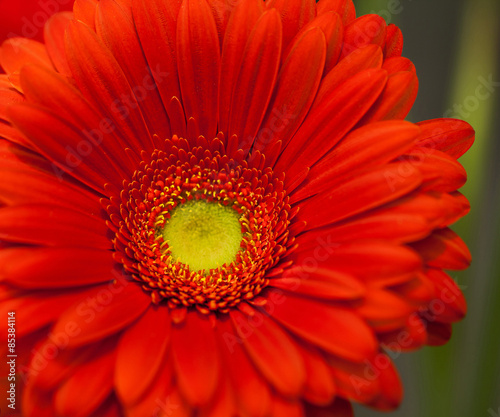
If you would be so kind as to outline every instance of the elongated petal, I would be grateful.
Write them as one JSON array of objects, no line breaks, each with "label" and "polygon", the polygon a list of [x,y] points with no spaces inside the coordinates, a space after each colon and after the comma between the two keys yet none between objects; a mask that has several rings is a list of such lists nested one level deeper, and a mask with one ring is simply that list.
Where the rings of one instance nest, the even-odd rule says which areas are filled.
[{"label": "elongated petal", "polygon": [[96,287],[92,296],[83,299],[63,313],[55,325],[53,331],[55,333],[64,332],[68,323],[72,323],[79,331],[69,340],[68,347],[77,347],[95,342],[120,331],[128,326],[140,317],[146,310],[151,302],[150,297],[143,293],[141,287],[125,281]]},{"label": "elongated petal", "polygon": [[163,140],[171,136],[169,121],[155,81],[147,62],[144,57],[132,19],[131,11],[123,8],[113,1],[105,1],[98,4],[96,15],[96,30],[99,37],[112,53],[123,71],[132,89],[132,93],[140,106],[140,111],[149,131],[157,135]]},{"label": "elongated petal", "polygon": [[179,12],[181,1],[139,0],[132,2],[132,9],[135,26],[145,56],[159,93],[169,117],[173,133],[183,137],[182,132],[174,128],[179,118],[184,119],[184,114],[179,115],[169,109],[173,96],[182,101],[177,70],[176,31],[176,20]]},{"label": "elongated petal", "polygon": [[364,128],[356,129],[343,139],[341,143],[327,156],[311,169],[306,181],[294,194],[292,201],[300,200],[316,193],[330,189],[336,184],[341,183],[365,170],[390,161],[409,149],[420,133],[420,129],[416,126],[407,122],[387,121],[387,122],[372,124]]},{"label": "elongated petal", "polygon": [[17,72],[24,66],[28,64],[33,64],[47,68],[54,69],[44,44],[31,39],[14,37],[4,41],[0,48],[0,64],[7,74]]},{"label": "elongated petal", "polygon": [[277,162],[276,169],[283,170],[287,167],[287,172],[291,174],[286,179],[291,182],[297,172],[300,172],[302,167],[309,167],[315,163],[335,145],[357,122],[376,99],[384,87],[386,80],[385,70],[368,70],[355,75],[330,93],[325,99],[325,105],[311,113],[289,143]]},{"label": "elongated petal", "polygon": [[58,413],[62,415],[71,415],[77,417],[86,417],[96,410],[111,392],[112,388],[112,376],[116,354],[112,349],[107,352],[102,352],[94,359],[86,363],[77,369],[74,373],[62,386],[58,391],[55,397],[55,407]]},{"label": "elongated petal", "polygon": [[282,41],[281,25],[278,13],[274,9],[263,14],[256,24],[247,42],[238,78],[233,92],[231,117],[229,128],[229,135],[236,134],[240,139],[240,148],[248,152],[255,136],[263,119],[273,91],[278,72],[281,53]]},{"label": "elongated petal", "polygon": [[[12,242],[46,245],[52,246],[63,245],[101,249],[111,249],[110,241],[106,238],[107,228],[102,219],[73,211],[48,205],[41,205],[40,204],[0,208],[0,237],[4,240]],[[85,223],[85,228],[80,227]]]},{"label": "elongated petal", "polygon": [[212,397],[219,383],[219,363],[217,355],[215,336],[214,331],[208,319],[194,312],[187,313],[185,320],[180,324],[173,325],[172,330],[172,349],[177,378],[178,378],[179,387],[191,404],[199,405],[207,403]]},{"label": "elongated petal", "polygon": [[106,282],[112,279],[112,270],[114,262],[110,252],[103,250],[71,247],[55,248],[24,248],[20,247],[1,250],[0,274],[2,278],[20,287],[36,289],[80,286]]},{"label": "elongated petal", "polygon": [[471,147],[474,140],[475,134],[474,129],[467,123],[463,121],[455,119],[435,119],[418,123],[422,130],[422,135],[416,146],[420,147],[423,146],[433,149],[437,149],[447,153],[451,156],[458,159],[462,155]]},{"label": "elongated petal", "polygon": [[120,340],[117,349],[117,355],[114,376],[115,386],[118,394],[126,404],[133,404],[140,398],[153,382],[165,360],[167,351],[170,341],[170,318],[167,312],[163,309],[150,308],[136,323],[127,330]]},{"label": "elongated petal", "polygon": [[267,415],[270,407],[271,392],[267,382],[253,364],[250,358],[243,347],[243,340],[239,337],[230,320],[220,321],[217,327],[223,354],[223,360],[228,377],[234,389],[234,394],[239,409],[245,410],[251,417],[263,417]]},{"label": "elongated petal", "polygon": [[[272,317],[303,339],[330,352],[355,361],[361,361],[376,350],[376,343],[374,335],[368,325],[357,315],[348,309],[311,300],[287,293],[284,302],[275,306]],[[332,332],[333,327],[336,331]]]},{"label": "elongated petal", "polygon": [[[326,57],[326,42],[322,31],[318,28],[312,28],[296,41],[283,65],[277,81],[276,87],[265,118],[255,144],[255,149],[268,149],[275,141],[282,140],[285,146],[304,119],[313,101],[322,76],[322,70]],[[307,66],[303,65],[304,61],[309,62]]]},{"label": "elongated petal", "polygon": [[217,132],[218,96],[218,83],[220,67],[220,52],[217,28],[211,11],[205,0],[184,0],[179,13],[177,24],[177,62],[183,103],[187,119],[193,116],[199,125],[201,134],[208,138],[214,137]]},{"label": "elongated petal", "polygon": [[[305,368],[300,354],[295,347],[292,338],[275,323],[260,312],[257,317],[246,316],[237,311],[233,310],[230,315],[238,335],[242,340],[246,350],[261,374],[280,392],[286,395],[296,395],[301,391],[305,376]],[[258,325],[253,324],[257,320]]]},{"label": "elongated petal", "polygon": [[223,132],[228,131],[232,108],[232,98],[244,56],[245,47],[251,32],[263,11],[263,6],[260,0],[239,1],[231,15],[224,38],[222,49],[220,78],[219,99],[219,130]]},{"label": "elongated petal", "polygon": [[331,191],[320,194],[308,200],[301,205],[302,209],[299,213],[300,219],[307,222],[307,227],[311,229],[317,227],[324,226],[387,203],[410,192],[421,184],[421,176],[416,173],[408,177],[401,175],[401,165],[396,163],[375,170],[362,175],[335,188]]},{"label": "elongated petal", "polygon": [[64,37],[65,31],[73,17],[73,13],[69,12],[60,12],[62,13],[57,13],[49,18],[44,28],[44,38],[48,54],[54,66],[58,72],[66,76],[71,76],[71,72],[68,65],[64,43]]},{"label": "elongated petal", "polygon": [[87,99],[105,115],[116,124],[131,145],[136,149],[152,150],[152,141],[133,91],[117,61],[109,49],[105,47],[94,32],[87,26],[81,22],[74,21],[69,24],[66,34],[66,52],[70,69],[79,89]]},{"label": "elongated petal", "polygon": [[281,0],[272,0],[265,4],[269,8],[276,8],[280,14],[283,27],[283,50],[286,51],[288,46],[297,33],[316,16],[315,0],[299,0],[295,1]]}]

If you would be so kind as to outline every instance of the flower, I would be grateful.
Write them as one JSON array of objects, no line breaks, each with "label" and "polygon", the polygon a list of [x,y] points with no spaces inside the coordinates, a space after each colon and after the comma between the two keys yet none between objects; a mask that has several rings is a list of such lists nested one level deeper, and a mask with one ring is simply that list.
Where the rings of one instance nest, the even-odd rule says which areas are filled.
[{"label": "flower", "polygon": [[468,212],[468,201],[458,191],[467,177],[457,160],[471,145],[475,134],[467,123],[452,119],[437,119],[414,124],[404,120],[418,92],[414,65],[403,56],[401,31],[375,14],[357,18],[350,0],[256,0],[110,1],[76,0],[73,16],[58,13],[47,23],[45,44],[17,38],[6,41],[0,50],[0,62],[7,74],[0,78],[2,151],[0,276],[3,312],[15,312],[18,361],[22,392],[22,414],[27,417],[148,416],[352,416],[351,400],[382,410],[394,409],[401,400],[401,385],[388,351],[400,352],[445,343],[451,335],[451,324],[464,316],[466,308],[462,292],[444,270],[467,268],[471,257],[465,245],[448,226]]}]

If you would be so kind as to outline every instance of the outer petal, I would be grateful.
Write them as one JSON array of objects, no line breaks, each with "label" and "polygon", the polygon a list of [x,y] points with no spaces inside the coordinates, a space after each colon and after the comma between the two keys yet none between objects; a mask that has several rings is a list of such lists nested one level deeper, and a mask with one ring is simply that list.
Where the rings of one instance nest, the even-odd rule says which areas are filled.
[{"label": "outer petal", "polygon": [[219,383],[219,363],[214,332],[210,320],[194,311],[188,313],[184,321],[180,324],[174,324],[172,330],[172,350],[179,387],[191,404],[198,406],[206,403],[212,398]]},{"label": "outer petal", "polygon": [[114,262],[110,251],[73,247],[39,248],[13,247],[0,251],[0,276],[5,280],[16,286],[23,288],[38,289],[74,287],[105,282],[111,279]]},{"label": "outer petal", "polygon": [[296,395],[301,392],[305,377],[305,368],[300,354],[297,350],[292,339],[275,323],[267,317],[257,312],[255,317],[246,316],[233,309],[230,314],[239,337],[243,340],[246,350],[259,370],[277,390],[285,395]]},{"label": "outer petal", "polygon": [[124,333],[117,347],[117,355],[114,378],[117,394],[125,404],[135,403],[153,383],[155,377],[159,374],[160,368],[165,361],[167,349],[170,342],[170,317],[165,309],[150,308],[133,326]]},{"label": "outer petal", "polygon": [[[373,353],[376,348],[376,343],[373,333],[366,323],[356,314],[349,309],[339,306],[331,305],[314,300],[306,299],[290,293],[285,293],[283,302],[275,306],[271,316],[301,338],[325,350],[356,361],[362,361],[367,356]],[[334,328],[335,332],[330,331]]]},{"label": "outer petal", "polygon": [[70,308],[61,315],[53,330],[53,333],[64,332],[67,324],[73,322],[77,328],[82,330],[69,340],[68,347],[76,347],[95,342],[124,329],[140,317],[146,310],[151,302],[150,297],[143,293],[141,287],[125,281],[104,285],[95,288],[94,294]]},{"label": "outer petal", "polygon": [[354,76],[333,90],[325,99],[325,105],[311,113],[294,136],[276,163],[276,169],[292,174],[285,179],[293,183],[294,174],[301,172],[303,167],[309,167],[315,163],[337,143],[357,122],[376,99],[381,92],[386,82],[386,73],[382,70],[366,70]]},{"label": "outer petal", "polygon": [[76,417],[86,417],[95,411],[112,391],[112,376],[116,354],[112,348],[109,351],[101,353],[94,359],[79,367],[74,373],[62,386],[58,391],[55,397],[55,409],[61,415],[70,415]]}]

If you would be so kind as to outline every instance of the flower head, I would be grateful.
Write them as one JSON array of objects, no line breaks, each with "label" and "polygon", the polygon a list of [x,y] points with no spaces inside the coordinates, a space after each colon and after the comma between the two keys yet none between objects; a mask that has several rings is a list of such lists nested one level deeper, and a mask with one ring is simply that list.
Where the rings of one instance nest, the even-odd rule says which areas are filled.
[{"label": "flower head", "polygon": [[375,14],[356,18],[352,1],[315,0],[181,0],[76,0],[73,14],[57,14],[46,24],[44,44],[18,37],[4,42],[0,51],[0,62],[7,74],[0,77],[1,158],[0,261],[2,309],[16,312],[20,371],[23,377],[22,412],[25,417],[156,416],[258,417],[352,415],[351,400],[385,411],[397,406],[401,398],[400,382],[387,350],[407,351],[448,341],[452,324],[465,315],[465,301],[455,282],[442,270],[466,268],[471,259],[465,244],[447,227],[468,212],[468,202],[458,191],[467,177],[457,160],[472,144],[474,132],[467,123],[452,119],[437,119],[414,124],[404,120],[418,92],[414,65],[402,56],[402,33]]}]

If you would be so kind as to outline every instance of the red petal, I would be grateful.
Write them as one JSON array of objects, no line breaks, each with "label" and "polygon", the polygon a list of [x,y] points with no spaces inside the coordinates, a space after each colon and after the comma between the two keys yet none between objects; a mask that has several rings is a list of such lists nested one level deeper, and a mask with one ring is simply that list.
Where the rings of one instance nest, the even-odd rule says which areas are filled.
[{"label": "red petal", "polygon": [[451,324],[447,323],[433,322],[428,322],[426,323],[428,334],[428,339],[427,344],[431,346],[441,346],[445,344],[450,340],[452,333],[452,328]]},{"label": "red petal", "polygon": [[312,108],[313,110],[324,105],[324,99],[328,98],[331,92],[354,75],[368,69],[378,69],[382,67],[383,57],[382,51],[380,47],[376,45],[369,45],[355,51],[332,68],[323,79],[321,83]]},{"label": "red petal", "polygon": [[348,309],[316,301],[309,300],[286,292],[283,302],[275,305],[271,316],[297,335],[311,343],[327,351],[355,361],[361,361],[367,356],[371,355],[377,349],[377,343],[371,330],[368,326],[359,316]]},{"label": "red petal", "polygon": [[385,364],[385,355],[373,353],[372,355],[365,357],[362,363],[355,363],[341,359],[337,357],[329,357],[330,369],[336,384],[339,396],[361,403],[368,403],[376,398],[380,392],[380,381],[378,377],[381,372],[376,368],[374,358],[382,357]]},{"label": "red petal", "polygon": [[[363,280],[364,285],[371,285],[380,286],[405,282],[422,268],[422,260],[417,252],[406,247],[380,241],[372,242],[358,242],[347,244],[339,244],[333,241],[332,235],[316,235],[304,234],[297,238],[298,249],[289,257],[294,260],[295,265],[313,271],[319,266],[324,269],[330,269],[347,273]],[[320,263],[314,255],[314,250],[319,247],[324,248],[329,256]],[[359,259],[363,259],[362,264]]]},{"label": "red petal", "polygon": [[112,121],[127,139],[133,149],[143,149],[149,151],[154,147],[140,110],[140,106],[135,97],[134,93],[117,61],[109,49],[104,46],[93,31],[81,22],[74,21],[69,24],[66,34],[66,50],[69,66],[78,87],[85,97],[100,110],[103,116]]},{"label": "red petal", "polygon": [[89,296],[63,313],[53,328],[53,333],[65,332],[69,322],[78,330],[68,343],[68,347],[76,347],[102,340],[108,336],[116,333],[130,325],[142,315],[151,303],[151,299],[142,290],[139,285],[126,281],[116,282],[111,284],[95,287],[93,296]]},{"label": "red petal", "polygon": [[120,185],[125,175],[115,169],[113,161],[99,149],[99,143],[93,138],[85,136],[85,132],[61,118],[54,112],[36,105],[21,104],[10,108],[10,120],[21,132],[27,136],[40,152],[48,159],[52,161],[53,170],[60,180],[66,175],[71,175],[98,192],[104,192],[104,183],[113,182]]},{"label": "red petal", "polygon": [[150,386],[159,372],[161,366],[165,361],[166,354],[170,341],[170,318],[165,308],[150,308],[141,318],[124,333],[117,347],[117,355],[114,378],[117,394],[125,404],[133,404],[141,397]]},{"label": "red petal", "polygon": [[74,15],[75,20],[78,20],[83,22],[87,25],[94,30],[95,28],[95,19],[96,9],[98,4],[98,0],[75,0],[73,9]]},{"label": "red petal", "polygon": [[425,325],[417,313],[415,313],[409,316],[404,326],[397,330],[390,332],[380,333],[377,335],[381,343],[382,349],[392,351],[394,355],[398,355],[402,352],[412,351],[423,347],[427,342],[427,334]]},{"label": "red petal", "polygon": [[378,332],[390,331],[399,328],[405,324],[407,318],[415,309],[407,303],[400,297],[390,291],[386,290],[371,289],[367,293],[360,306],[355,309],[362,317],[366,319],[373,329]]},{"label": "red petal", "polygon": [[[284,63],[280,72],[275,90],[265,118],[256,140],[255,148],[263,150],[273,145],[276,141],[282,140],[285,147],[293,134],[303,121],[315,97],[321,78],[326,55],[326,47],[325,38],[322,31],[316,27],[307,32],[293,44],[290,53]],[[308,65],[303,64],[308,61]]]},{"label": "red petal", "polygon": [[352,77],[330,92],[325,98],[325,105],[312,111],[289,143],[276,164],[276,170],[286,171],[292,175],[286,177],[287,184],[293,182],[293,174],[301,171],[301,167],[310,167],[315,163],[337,143],[357,122],[376,99],[381,92],[386,82],[386,73],[382,70],[366,70]]},{"label": "red petal", "polygon": [[416,73],[416,69],[414,64],[408,58],[402,57],[393,57],[385,60],[384,61],[382,68],[387,70],[389,74],[393,74],[399,72],[405,72],[409,71],[415,73]]},{"label": "red petal", "polygon": [[384,90],[378,99],[369,111],[360,122],[362,125],[382,120],[404,119],[409,112],[416,98],[418,90],[418,79],[414,72],[409,71],[391,74],[388,79]]},{"label": "red petal", "polygon": [[277,395],[272,397],[271,411],[270,415],[274,417],[305,417],[304,410],[303,411],[302,403],[297,400],[289,400]]},{"label": "red petal", "polygon": [[201,315],[195,311],[190,311],[182,323],[173,325],[172,332],[172,350],[179,387],[191,404],[198,406],[205,404],[212,398],[219,383],[219,363],[217,355],[217,349],[214,332],[212,325],[206,316]]},{"label": "red petal", "polygon": [[100,218],[93,217],[85,214],[51,205],[35,204],[0,208],[0,236],[4,241],[55,246],[64,246],[87,247],[97,249],[111,249],[111,242],[106,236],[108,229],[104,221]]},{"label": "red petal", "polygon": [[429,237],[411,245],[420,253],[427,265],[437,268],[456,270],[461,270],[467,268],[471,261],[471,255],[466,245],[456,233],[449,229],[445,228],[436,231]]},{"label": "red petal", "polygon": [[304,35],[308,31],[314,28],[319,28],[325,36],[327,49],[324,69],[323,74],[327,74],[337,63],[342,49],[343,27],[340,16],[332,11],[318,16],[311,21],[298,32],[288,49],[288,50],[285,56],[287,56],[294,43]]},{"label": "red petal", "polygon": [[322,191],[330,189],[336,184],[340,184],[346,181],[346,178],[356,177],[360,172],[380,165],[389,162],[410,148],[420,133],[419,128],[412,123],[401,121],[387,121],[368,125],[355,130],[348,135],[335,147],[333,151],[311,169],[306,181],[293,195],[291,202],[298,201]]},{"label": "red petal", "polygon": [[460,163],[453,157],[445,153],[423,147],[419,151],[415,148],[400,159],[407,161],[408,169],[419,170],[423,176],[423,182],[421,190],[425,191],[429,190],[443,192],[451,192],[460,188],[465,184],[467,177],[467,173]]},{"label": "red petal", "polygon": [[309,345],[299,344],[306,369],[306,376],[304,398],[312,403],[326,405],[330,403],[336,394],[336,388],[333,377],[325,360],[325,359],[317,349]]},{"label": "red petal", "polygon": [[305,371],[303,362],[293,340],[274,322],[259,312],[249,317],[235,310],[231,310],[230,315],[237,332],[254,363],[260,371],[277,390],[285,395],[297,395],[302,389],[305,377]]},{"label": "red petal", "polygon": [[370,14],[359,17],[345,27],[344,36],[344,44],[341,56],[341,59],[347,56],[356,50],[366,45],[373,44],[383,47],[386,35],[386,22],[382,17],[374,14]]},{"label": "red petal", "polygon": [[44,38],[47,50],[48,53],[54,65],[58,72],[66,76],[71,76],[71,72],[68,65],[64,43],[64,35],[69,23],[73,17],[73,13],[69,12],[60,12],[62,13],[57,13],[49,18],[44,27]]},{"label": "red petal", "polygon": [[205,0],[186,0],[182,3],[177,22],[177,37],[176,41],[178,58],[177,62],[183,103],[187,119],[193,117],[198,123],[202,135],[208,138],[216,137],[217,131],[218,95],[218,83],[220,67],[220,50],[217,29],[211,10]]},{"label": "red petal", "polygon": [[112,271],[114,262],[110,251],[71,247],[57,248],[28,248],[18,247],[0,250],[0,275],[3,279],[21,288],[39,289],[80,286],[106,282],[112,279]]},{"label": "red petal", "polygon": [[174,383],[174,374],[171,351],[169,351],[165,360],[160,368],[159,374],[155,377],[154,382],[146,392],[144,396],[136,403],[128,406],[126,412],[126,417],[162,416],[177,417],[189,417],[191,410],[185,400],[179,393],[179,389]]},{"label": "red petal", "polygon": [[61,415],[70,415],[76,417],[86,417],[92,414],[101,404],[112,391],[112,375],[114,367],[115,353],[111,348],[108,352],[101,352],[95,359],[90,361],[79,367],[69,379],[64,383],[55,396],[55,409]]},{"label": "red petal", "polygon": [[416,146],[417,148],[426,147],[444,152],[457,159],[467,151],[471,147],[475,137],[475,133],[473,129],[467,122],[456,119],[435,119],[417,123],[422,130],[422,134]]},{"label": "red petal", "polygon": [[[97,213],[101,208],[97,197],[80,186],[74,187],[70,182],[62,182],[50,172],[43,172],[31,165],[31,169],[28,169],[24,164],[20,167],[14,161],[6,161],[3,157],[0,166],[0,175],[3,181],[0,181],[0,186],[1,200],[8,205],[38,204],[42,205],[46,204],[62,206],[74,210],[82,211],[86,213]],[[35,162],[37,158],[28,158],[25,163]],[[25,186],[30,183],[30,187]]]},{"label": "red petal", "polygon": [[236,334],[230,320],[220,320],[217,325],[220,343],[222,347],[222,353],[221,357],[225,364],[225,368],[232,387],[234,388],[234,394],[238,409],[244,411],[251,417],[263,417],[267,416],[269,411],[271,394],[268,384],[258,372],[242,346],[243,342]]},{"label": "red petal", "polygon": [[[84,134],[87,140],[91,142],[105,153],[111,156],[114,169],[125,174],[124,165],[126,166],[129,158],[124,148],[130,146],[118,132],[116,127],[110,119],[105,119],[91,104],[87,102],[79,91],[62,77],[54,72],[39,67],[28,66],[21,71],[21,84],[25,95],[28,100],[50,109],[75,126]],[[129,166],[128,171],[133,172],[137,166]]]},{"label": "red petal", "polygon": [[232,105],[232,98],[244,56],[245,46],[251,33],[263,10],[263,3],[259,0],[243,1],[238,2],[231,15],[227,28],[223,43],[221,61],[220,83],[219,96],[219,131],[228,132]]},{"label": "red petal", "polygon": [[236,134],[239,139],[241,149],[248,152],[257,133],[266,112],[277,77],[281,54],[281,25],[279,16],[276,10],[270,10],[261,16],[255,26],[247,42],[238,78],[233,92],[229,130],[230,135]]},{"label": "red petal", "polygon": [[403,36],[401,30],[397,26],[393,24],[389,24],[387,27],[387,31],[386,35],[384,51],[384,57],[386,60],[390,58],[396,57],[400,57],[403,49]]},{"label": "red petal", "polygon": [[276,8],[280,14],[283,28],[283,50],[286,51],[288,46],[297,33],[316,16],[316,0],[296,0],[292,1],[286,0],[271,0],[265,4],[269,8]]},{"label": "red petal", "polygon": [[[52,295],[39,294],[38,296],[31,295],[13,298],[15,299],[2,300],[0,311],[6,317],[8,312],[16,311],[16,316],[18,321],[16,325],[16,335],[20,338],[36,331],[55,322],[67,308],[77,302],[79,302],[87,295],[91,295],[90,291],[82,291],[80,288],[78,291],[69,293],[65,292]],[[65,335],[72,333],[73,325],[66,329]],[[60,345],[64,344],[65,336],[61,335]],[[56,336],[52,331],[51,336]]]},{"label": "red petal", "polygon": [[54,69],[44,44],[34,40],[25,38],[15,37],[4,41],[0,48],[0,64],[7,74],[18,72],[21,68],[27,64],[32,64],[52,69]]},{"label": "red petal", "polygon": [[163,1],[159,0],[140,0],[132,2],[133,18],[142,49],[146,58],[165,108],[169,116],[172,129],[172,133],[184,138],[183,131],[175,128],[180,118],[185,125],[183,109],[181,115],[177,112],[171,110],[171,101],[174,96],[181,101],[181,95],[177,69],[176,34],[176,23],[181,4],[180,0]]},{"label": "red petal", "polygon": [[339,221],[392,201],[410,192],[420,185],[422,179],[418,173],[408,176],[402,174],[403,163],[394,163],[358,176],[328,191],[319,194],[303,202],[297,218],[306,222],[308,230]]},{"label": "red petal", "polygon": [[299,267],[294,268],[292,267],[286,271],[284,278],[272,279],[268,285],[285,290],[297,292],[298,294],[307,295],[327,300],[342,300],[357,299],[363,296],[365,292],[365,287],[357,280],[349,275],[326,269],[317,268],[311,273],[311,278],[306,271]]},{"label": "red petal", "polygon": [[140,111],[150,131],[159,136],[162,144],[164,139],[171,136],[169,121],[155,82],[141,48],[132,17],[130,9],[124,9],[112,1],[105,1],[98,4],[96,16],[96,30],[99,37],[112,53],[123,71],[132,89],[133,94],[140,105]]},{"label": "red petal", "polygon": [[455,322],[461,320],[465,315],[467,311],[467,307],[465,298],[458,286],[450,277],[450,276],[443,271],[431,268],[426,275],[431,280],[435,287],[436,297],[430,304],[429,308],[431,313],[441,322]]},{"label": "red petal", "polygon": [[396,369],[393,363],[387,355],[379,354],[372,363],[372,367],[377,375],[380,382],[380,392],[378,397],[370,403],[370,406],[380,410],[391,411],[397,408],[401,402],[402,398],[402,387],[400,379]]},{"label": "red petal", "polygon": [[342,19],[343,24],[345,25],[350,22],[356,18],[356,14],[355,7],[352,0],[320,0],[317,5],[317,14],[320,15],[332,11],[338,13]]}]

